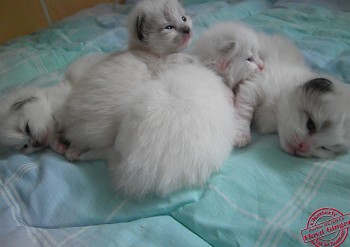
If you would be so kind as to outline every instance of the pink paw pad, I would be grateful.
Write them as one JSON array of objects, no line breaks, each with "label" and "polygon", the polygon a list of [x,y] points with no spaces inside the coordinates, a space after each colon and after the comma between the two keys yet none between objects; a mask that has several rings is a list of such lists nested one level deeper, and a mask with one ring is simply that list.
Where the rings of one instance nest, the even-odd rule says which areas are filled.
[{"label": "pink paw pad", "polygon": [[79,159],[80,155],[80,153],[72,149],[67,149],[66,153],[65,151],[65,155],[67,159],[67,160],[71,161],[75,161]]},{"label": "pink paw pad", "polygon": [[67,150],[68,146],[62,143],[59,139],[55,139],[53,142],[52,144],[51,142],[51,148],[56,152],[60,154],[62,154]]},{"label": "pink paw pad", "polygon": [[59,144],[56,149],[56,152],[60,154],[66,153],[64,152],[66,151],[68,147],[67,146],[63,144]]}]

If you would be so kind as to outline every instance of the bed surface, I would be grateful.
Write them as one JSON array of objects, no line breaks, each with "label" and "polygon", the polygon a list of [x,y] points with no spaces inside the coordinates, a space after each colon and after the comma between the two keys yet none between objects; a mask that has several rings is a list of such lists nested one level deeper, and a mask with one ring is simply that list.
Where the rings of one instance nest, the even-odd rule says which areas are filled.
[{"label": "bed surface", "polygon": [[[255,133],[251,144],[247,148],[234,150],[219,173],[213,175],[202,188],[185,189],[163,199],[152,199],[139,203],[120,197],[110,189],[106,162],[99,161],[70,163],[63,157],[49,150],[29,155],[0,147],[0,246],[218,246],[308,246],[302,240],[300,231],[305,228],[308,218],[315,210],[326,207],[335,208],[344,213],[350,213],[350,154],[340,155],[330,160],[307,159],[290,156],[281,151],[276,135],[264,136]],[[250,24],[257,29],[272,33],[283,33],[295,41],[312,67],[337,76],[350,83],[350,4],[339,1],[266,1],[260,0],[228,1],[191,0],[184,1],[187,11],[192,17],[194,25],[194,42],[200,33],[214,23],[227,20],[239,20]],[[66,67],[79,56],[93,52],[108,52],[126,48],[127,33],[123,26],[126,15],[132,7],[133,3],[124,5],[112,4],[99,5],[68,18],[49,29],[45,29],[30,36],[24,36],[0,47],[0,91],[4,93],[9,87],[21,85],[50,86],[62,80]],[[350,236],[342,245],[350,247]]]}]

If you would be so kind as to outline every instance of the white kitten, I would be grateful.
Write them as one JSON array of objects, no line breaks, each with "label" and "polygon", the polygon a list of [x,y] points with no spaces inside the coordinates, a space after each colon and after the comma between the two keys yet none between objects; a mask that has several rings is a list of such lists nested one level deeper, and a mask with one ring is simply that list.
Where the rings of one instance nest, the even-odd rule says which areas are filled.
[{"label": "white kitten", "polygon": [[69,160],[98,158],[105,156],[105,151],[113,146],[120,121],[130,103],[130,96],[141,84],[145,83],[166,67],[181,61],[188,62],[189,55],[173,54],[187,46],[191,39],[191,20],[186,15],[178,1],[170,0],[163,0],[153,1],[147,0],[138,3],[129,16],[129,31],[130,35],[129,50],[113,54],[97,63],[85,72],[85,66],[74,68],[83,72],[72,72],[78,75],[85,74],[78,77],[83,83],[74,83],[74,88],[67,104],[64,127],[65,138],[71,142],[70,149],[66,152],[66,156]]},{"label": "white kitten", "polygon": [[[67,158],[71,160],[78,159],[90,159],[89,152],[98,150],[102,151],[112,147],[114,143],[120,121],[130,103],[130,98],[134,90],[151,78],[151,75],[145,63],[141,61],[130,52],[125,52],[112,55],[107,59],[95,65],[92,70],[88,71],[83,78],[83,82],[75,84],[66,106],[64,124],[64,135],[66,139],[70,141],[70,148],[66,153]],[[85,153],[85,155],[80,154]]]},{"label": "white kitten", "polygon": [[249,27],[241,23],[226,22],[215,25],[201,35],[195,45],[192,53],[197,56],[206,66],[213,69],[223,77],[230,88],[234,89],[239,83],[261,71],[263,68],[263,63],[258,54],[258,49],[259,47],[257,35],[255,31]]},{"label": "white kitten", "polygon": [[264,62],[264,70],[253,78],[246,80],[240,85],[235,104],[240,119],[239,123],[240,127],[235,142],[242,146],[246,145],[250,140],[250,124],[253,120],[253,125],[261,133],[279,133],[281,147],[289,153],[305,157],[317,157],[324,158],[349,149],[349,110],[347,110],[349,91],[347,87],[336,79],[314,72],[305,64],[302,54],[292,42],[281,36],[277,35],[271,36],[259,33],[259,52]]},{"label": "white kitten", "polygon": [[156,3],[148,1],[139,4],[131,15],[131,38],[129,50],[112,55],[96,64],[80,79],[83,83],[75,84],[67,105],[65,128],[65,137],[72,142],[70,148],[66,153],[68,159],[83,159],[102,158],[109,153],[108,160],[114,187],[129,197],[139,198],[154,194],[164,196],[175,190],[188,186],[200,186],[215,171],[220,167],[232,148],[234,132],[234,114],[231,91],[224,85],[221,78],[209,69],[196,64],[196,59],[189,55],[173,54],[190,42],[189,19],[184,17],[183,10],[177,1],[161,1]]},{"label": "white kitten", "polygon": [[176,65],[160,74],[158,80],[150,80],[139,86],[129,107],[127,113],[120,126],[114,148],[116,152],[110,157],[109,163],[114,187],[129,197],[140,198],[150,194],[155,194],[159,196],[164,196],[183,187],[202,185],[213,172],[217,171],[229,155],[232,148],[235,126],[234,110],[231,91],[224,83],[221,78],[212,71],[202,66],[194,64],[190,65]]},{"label": "white kitten", "polygon": [[305,78],[310,79],[309,75],[302,79],[303,84],[289,91],[283,92],[278,103],[277,110],[277,125],[281,147],[288,153],[305,157],[314,157],[327,158],[335,154],[349,150],[350,146],[350,111],[349,107],[350,99],[350,91],[348,86],[334,78],[318,74],[314,74],[311,79],[305,82]]},{"label": "white kitten", "polygon": [[297,78],[302,74],[311,73],[305,64],[303,57],[300,51],[291,41],[280,35],[268,35],[261,33],[257,33],[259,44],[259,56],[262,57],[264,64],[264,69],[253,77],[244,81],[240,86],[236,98],[235,106],[238,112],[240,126],[235,139],[235,145],[241,147],[245,146],[249,143],[251,138],[250,131],[250,125],[254,113],[256,126],[261,133],[272,133],[276,128],[276,117],[274,107],[276,103],[276,98],[280,97],[282,91],[295,86],[301,78]]},{"label": "white kitten", "polygon": [[177,0],[145,0],[138,3],[128,17],[129,43],[129,49],[141,50],[158,57],[178,52],[187,47],[191,43],[192,30],[192,21],[185,13],[184,9]]},{"label": "white kitten", "polygon": [[20,87],[9,92],[1,97],[0,102],[0,141],[2,145],[11,147],[29,153],[41,150],[50,145],[56,152],[62,153],[66,150],[67,146],[59,141],[59,136],[61,120],[61,111],[70,91],[71,87],[68,82],[64,81],[53,87],[49,88],[25,87]]},{"label": "white kitten", "polygon": [[[222,75],[232,89],[237,89],[237,83],[245,79],[239,86],[236,92],[235,107],[238,114],[238,126],[235,139],[235,146],[246,146],[250,141],[250,125],[251,121],[260,133],[274,133],[278,131],[281,145],[283,149],[290,153],[306,157],[314,156],[323,158],[349,149],[349,110],[347,110],[349,91],[348,87],[334,78],[314,72],[305,64],[302,54],[294,44],[283,36],[259,33],[241,24],[226,23],[217,25],[203,35],[195,46],[194,53],[210,67]],[[248,51],[263,60],[264,66],[260,63],[259,68],[263,70],[256,73],[249,67],[241,55]],[[225,48],[229,42],[236,44],[244,43],[238,53],[227,52]],[[225,64],[232,64],[231,68]],[[245,65],[245,69],[240,68]]]}]

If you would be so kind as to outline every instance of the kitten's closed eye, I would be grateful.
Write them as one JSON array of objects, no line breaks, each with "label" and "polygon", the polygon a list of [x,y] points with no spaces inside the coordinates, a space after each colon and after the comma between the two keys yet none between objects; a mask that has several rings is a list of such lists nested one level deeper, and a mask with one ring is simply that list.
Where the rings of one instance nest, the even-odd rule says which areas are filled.
[{"label": "kitten's closed eye", "polygon": [[28,123],[27,122],[25,129],[26,134],[29,136],[31,136],[31,133],[30,128]]},{"label": "kitten's closed eye", "polygon": [[342,145],[334,145],[332,146],[324,146],[318,147],[318,149],[331,154],[334,154],[342,152],[344,149]]}]

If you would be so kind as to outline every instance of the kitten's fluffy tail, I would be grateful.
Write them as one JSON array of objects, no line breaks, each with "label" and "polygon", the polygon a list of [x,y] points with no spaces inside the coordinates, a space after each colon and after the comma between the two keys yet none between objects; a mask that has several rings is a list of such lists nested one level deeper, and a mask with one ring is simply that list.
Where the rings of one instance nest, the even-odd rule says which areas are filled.
[{"label": "kitten's fluffy tail", "polygon": [[155,194],[159,196],[164,196],[183,187],[201,186],[213,172],[217,171],[229,155],[232,148],[235,125],[234,112],[230,90],[226,87],[220,78],[208,69],[195,65],[188,65],[175,68],[160,75],[160,79],[156,81],[145,82],[144,87],[140,89],[136,95],[134,104],[130,108],[120,127],[115,146],[116,154],[110,158],[109,162],[113,184],[117,190],[129,197],[138,198]]}]

